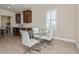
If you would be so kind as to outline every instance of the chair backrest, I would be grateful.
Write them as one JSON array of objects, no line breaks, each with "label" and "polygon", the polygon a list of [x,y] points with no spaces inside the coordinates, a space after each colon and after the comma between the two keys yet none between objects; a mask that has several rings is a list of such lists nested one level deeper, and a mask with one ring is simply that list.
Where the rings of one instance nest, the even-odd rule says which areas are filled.
[{"label": "chair backrest", "polygon": [[27,31],[20,30],[20,31],[22,38],[22,43],[27,44],[31,43],[30,42],[30,40],[29,35]]},{"label": "chair backrest", "polygon": [[34,33],[38,33],[39,32],[37,27],[34,27],[33,30]]}]

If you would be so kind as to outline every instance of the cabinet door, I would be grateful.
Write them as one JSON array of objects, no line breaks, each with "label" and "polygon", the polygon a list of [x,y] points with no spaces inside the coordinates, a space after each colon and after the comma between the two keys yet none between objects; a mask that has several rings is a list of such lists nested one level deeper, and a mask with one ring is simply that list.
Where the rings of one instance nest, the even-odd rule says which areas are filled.
[{"label": "cabinet door", "polygon": [[32,21],[32,11],[29,11],[28,14],[28,22],[31,23]]},{"label": "cabinet door", "polygon": [[21,23],[21,14],[16,14],[16,23]]},{"label": "cabinet door", "polygon": [[20,33],[19,28],[15,27],[13,29],[13,35],[20,36]]},{"label": "cabinet door", "polygon": [[28,14],[29,13],[25,12],[23,14],[23,21],[24,23],[28,23]]},{"label": "cabinet door", "polygon": [[32,12],[29,10],[25,11],[23,13],[23,22],[26,23],[31,23],[32,21]]}]

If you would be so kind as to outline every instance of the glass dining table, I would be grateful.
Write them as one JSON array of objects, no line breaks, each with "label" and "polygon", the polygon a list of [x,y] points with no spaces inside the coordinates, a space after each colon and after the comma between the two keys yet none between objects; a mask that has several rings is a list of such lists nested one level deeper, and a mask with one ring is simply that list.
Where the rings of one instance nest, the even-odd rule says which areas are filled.
[{"label": "glass dining table", "polygon": [[42,35],[48,36],[49,34],[49,32],[43,32],[35,33],[31,31],[29,31],[29,34],[30,38],[34,38],[34,35],[39,35],[39,39]]}]

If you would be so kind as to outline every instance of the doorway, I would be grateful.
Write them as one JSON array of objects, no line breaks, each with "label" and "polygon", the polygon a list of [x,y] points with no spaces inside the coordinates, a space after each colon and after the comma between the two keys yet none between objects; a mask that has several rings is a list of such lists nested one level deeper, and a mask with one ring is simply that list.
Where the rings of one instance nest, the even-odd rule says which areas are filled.
[{"label": "doorway", "polygon": [[11,18],[12,17],[8,16],[1,15],[1,26],[2,28],[6,28],[6,33],[9,34],[11,33]]}]

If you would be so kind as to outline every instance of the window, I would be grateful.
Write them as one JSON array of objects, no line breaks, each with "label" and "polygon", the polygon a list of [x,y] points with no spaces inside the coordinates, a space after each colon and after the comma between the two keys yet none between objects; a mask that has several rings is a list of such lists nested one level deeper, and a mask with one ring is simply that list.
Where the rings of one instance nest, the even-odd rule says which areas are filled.
[{"label": "window", "polygon": [[50,29],[56,29],[56,10],[54,9],[50,10],[49,10],[46,15],[46,26],[47,32],[50,32]]}]

